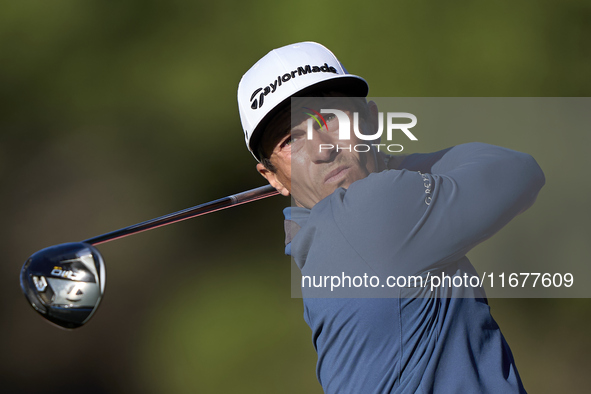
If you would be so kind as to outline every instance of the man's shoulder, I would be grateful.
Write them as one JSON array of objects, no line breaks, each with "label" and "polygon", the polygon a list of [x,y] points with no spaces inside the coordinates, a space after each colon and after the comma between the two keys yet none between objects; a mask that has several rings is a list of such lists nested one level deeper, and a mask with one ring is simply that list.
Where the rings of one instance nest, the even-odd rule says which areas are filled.
[{"label": "man's shoulder", "polygon": [[380,205],[384,203],[391,207],[394,202],[406,203],[408,199],[413,199],[424,194],[423,180],[424,176],[420,172],[405,169],[397,170],[392,169],[370,174],[365,178],[352,183],[349,189],[339,194],[333,195],[333,203],[341,203],[345,208],[354,207],[360,204],[370,208],[375,205]]},{"label": "man's shoulder", "polygon": [[[308,213],[305,221],[299,222],[321,228],[337,225],[343,231],[348,228],[355,228],[357,232],[362,228],[373,228],[373,226],[390,226],[394,223],[403,228],[414,225],[425,213],[428,207],[425,199],[430,196],[428,186],[431,186],[425,180],[425,175],[418,172],[405,170],[387,170],[377,173],[372,173],[367,177],[352,183],[348,189],[340,188],[316,204]],[[430,178],[426,178],[430,183]]]}]

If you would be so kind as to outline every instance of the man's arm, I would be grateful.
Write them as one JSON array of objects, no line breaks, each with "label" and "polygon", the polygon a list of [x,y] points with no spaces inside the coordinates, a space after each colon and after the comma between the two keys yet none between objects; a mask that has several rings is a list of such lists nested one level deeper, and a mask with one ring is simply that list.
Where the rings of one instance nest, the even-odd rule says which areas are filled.
[{"label": "man's arm", "polygon": [[503,148],[480,143],[458,145],[443,154],[440,159],[433,163],[430,170],[438,180],[439,188],[437,197],[440,208],[436,213],[449,223],[444,226],[444,231],[456,232],[457,236],[448,237],[451,244],[449,252],[463,255],[474,246],[493,235],[517,215],[523,212],[532,205],[545,182],[544,174],[537,163],[531,155]]},{"label": "man's arm", "polygon": [[[517,215],[531,206],[545,181],[542,171],[530,155],[500,147],[479,143],[469,143],[429,154],[410,154],[401,164],[403,169],[379,173],[351,185],[343,200],[344,206],[362,206],[357,212],[350,211],[339,220],[343,233],[360,248],[359,254],[369,256],[373,260],[384,259],[372,251],[384,250],[386,241],[391,255],[424,268],[456,259],[466,254],[471,248],[493,235]],[[366,236],[361,232],[359,223],[366,219],[371,220],[375,230],[372,236]],[[365,239],[361,243],[353,241],[354,237]]]},{"label": "man's arm", "polygon": [[[477,183],[486,196],[490,193],[492,198],[498,192],[503,193],[502,189],[516,192],[515,198],[521,190],[525,193],[521,198],[512,202],[516,203],[523,202],[523,208],[516,213],[518,214],[526,210],[533,204],[538,193],[545,183],[545,177],[540,167],[531,155],[496,146],[480,143],[470,143],[427,154],[413,154],[403,157],[398,164],[397,169],[404,169],[463,178],[469,178],[472,171],[483,179],[470,181]],[[511,197],[509,196],[507,203],[511,203]],[[498,185],[502,190],[496,190],[497,186],[492,185]],[[501,203],[506,200],[501,199]],[[522,199],[528,200],[528,203]],[[476,183],[473,187],[477,187]]]}]

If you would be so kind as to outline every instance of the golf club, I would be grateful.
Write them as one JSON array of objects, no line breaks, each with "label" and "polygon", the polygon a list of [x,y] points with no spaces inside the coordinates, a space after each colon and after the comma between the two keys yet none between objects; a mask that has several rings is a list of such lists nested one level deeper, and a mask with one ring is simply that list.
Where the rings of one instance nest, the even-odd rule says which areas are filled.
[{"label": "golf club", "polygon": [[66,243],[45,248],[33,254],[24,264],[20,276],[21,287],[31,306],[45,318],[60,327],[72,329],[82,326],[92,317],[100,302],[104,292],[106,278],[103,258],[94,246],[127,236],[167,225],[278,194],[272,186],[267,185],[179,211],[75,243]]}]

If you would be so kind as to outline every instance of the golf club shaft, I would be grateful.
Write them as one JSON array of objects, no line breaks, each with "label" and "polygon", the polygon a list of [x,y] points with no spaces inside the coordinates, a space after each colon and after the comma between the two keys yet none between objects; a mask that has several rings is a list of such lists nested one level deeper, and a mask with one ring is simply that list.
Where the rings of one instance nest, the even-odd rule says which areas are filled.
[{"label": "golf club shaft", "polygon": [[178,222],[241,204],[276,195],[279,193],[271,186],[267,185],[219,199],[150,220],[117,230],[81,241],[93,245],[97,245],[138,233]]}]

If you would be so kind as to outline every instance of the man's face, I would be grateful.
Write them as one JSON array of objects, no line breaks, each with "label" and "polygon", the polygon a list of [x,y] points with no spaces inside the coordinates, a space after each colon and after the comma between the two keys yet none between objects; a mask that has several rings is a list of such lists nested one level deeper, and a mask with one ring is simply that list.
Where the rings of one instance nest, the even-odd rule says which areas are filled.
[{"label": "man's face", "polygon": [[[353,99],[340,97],[307,98],[292,109],[291,115],[287,113],[287,122],[291,116],[291,127],[287,134],[279,132],[275,136],[263,141],[266,151],[270,153],[269,158],[275,170],[266,172],[259,163],[258,169],[268,181],[285,195],[291,194],[299,206],[310,208],[340,187],[347,188],[354,182],[382,169],[383,164],[378,159],[374,151],[358,152],[353,148],[356,144],[370,144],[375,142],[358,140],[353,131],[353,112],[360,110]],[[312,139],[308,138],[308,113],[320,112],[321,108],[339,109],[349,117],[351,140],[339,140],[339,122],[336,116],[329,114],[322,114],[326,122],[313,120],[313,128]],[[360,113],[359,128],[367,134],[374,133],[376,124],[370,120],[378,115],[374,103],[370,103],[365,120]],[[271,123],[271,128],[275,123],[279,128],[281,123],[285,126],[285,113],[282,122]]]}]

